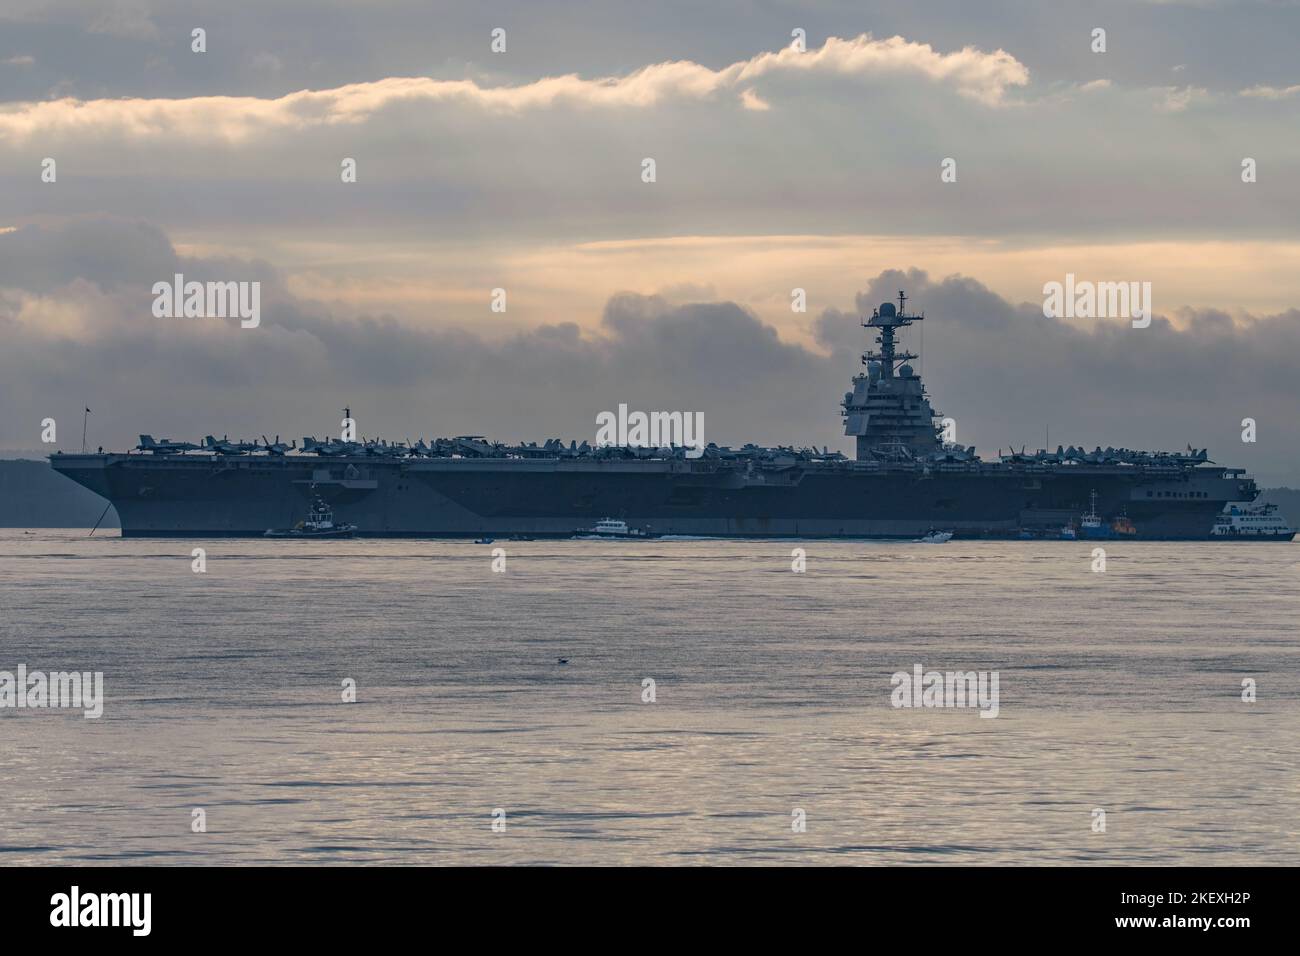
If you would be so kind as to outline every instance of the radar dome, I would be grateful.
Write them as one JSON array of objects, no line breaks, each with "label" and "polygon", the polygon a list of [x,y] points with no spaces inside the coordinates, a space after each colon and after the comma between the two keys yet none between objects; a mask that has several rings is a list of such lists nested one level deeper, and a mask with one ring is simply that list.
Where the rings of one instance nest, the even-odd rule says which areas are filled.
[{"label": "radar dome", "polygon": [[881,317],[892,317],[896,315],[896,310],[894,305],[888,301],[880,305],[878,312]]},{"label": "radar dome", "polygon": [[907,378],[913,376],[914,370],[910,364],[904,364],[898,369],[900,377]]}]

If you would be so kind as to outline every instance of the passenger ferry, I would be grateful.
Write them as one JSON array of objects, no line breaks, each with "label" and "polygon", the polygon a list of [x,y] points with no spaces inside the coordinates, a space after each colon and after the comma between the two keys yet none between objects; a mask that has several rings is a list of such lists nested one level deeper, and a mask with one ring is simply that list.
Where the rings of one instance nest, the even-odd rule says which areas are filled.
[{"label": "passenger ferry", "polygon": [[657,537],[637,528],[630,528],[625,521],[611,518],[603,518],[591,528],[576,531],[574,537],[578,539],[589,540],[614,540],[635,539],[639,540]]},{"label": "passenger ferry", "polygon": [[1212,533],[1215,539],[1292,541],[1296,531],[1278,511],[1276,504],[1265,504],[1258,506],[1240,506],[1231,503],[1216,521]]}]

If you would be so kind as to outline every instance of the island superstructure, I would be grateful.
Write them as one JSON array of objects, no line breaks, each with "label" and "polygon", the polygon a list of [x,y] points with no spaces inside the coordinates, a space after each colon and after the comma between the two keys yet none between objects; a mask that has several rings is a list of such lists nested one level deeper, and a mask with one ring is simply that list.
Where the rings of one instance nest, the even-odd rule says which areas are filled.
[{"label": "island superstructure", "polygon": [[202,446],[144,436],[134,452],[51,455],[52,467],[114,503],[125,536],[262,536],[266,529],[290,525],[318,495],[361,536],[567,536],[602,519],[617,519],[657,536],[917,538],[938,527],[959,537],[1051,537],[1074,525],[1086,510],[1132,525],[1131,539],[1212,540],[1217,517],[1229,502],[1253,502],[1259,490],[1243,469],[1215,465],[1204,450],[1179,453],[1057,447],[1056,452],[1014,453],[986,462],[971,448],[943,441],[943,427],[911,362],[919,356],[898,348],[897,332],[925,317],[907,313],[902,292],[898,304],[884,303],[861,323],[876,333],[876,348],[862,354],[864,368],[841,403],[846,435],[855,438],[854,459],[825,449],[746,445],[736,449],[709,444],[698,458],[681,448],[601,447],[557,441],[508,445],[471,435],[409,444],[304,438],[300,447],[206,439]]}]

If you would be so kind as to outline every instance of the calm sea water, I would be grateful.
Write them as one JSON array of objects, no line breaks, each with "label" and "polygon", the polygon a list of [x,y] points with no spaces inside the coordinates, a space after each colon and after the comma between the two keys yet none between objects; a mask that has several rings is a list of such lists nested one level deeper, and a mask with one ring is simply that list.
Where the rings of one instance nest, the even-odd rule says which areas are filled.
[{"label": "calm sea water", "polygon": [[[505,542],[506,572],[493,573],[490,547],[459,541],[130,540],[71,531],[0,531],[0,669],[103,671],[107,701],[98,721],[69,710],[0,710],[0,863],[774,864],[1185,863],[1267,865],[1300,863],[1300,545],[1108,543],[1106,572],[1091,572],[1091,544],[1063,542],[925,544],[815,541]],[[893,709],[891,673],[927,669],[998,671],[1000,716],[983,720],[974,709]],[[193,546],[207,548],[207,573],[191,571]],[[791,572],[792,547],[807,549],[807,572]],[[1258,701],[1242,702],[1242,679],[1256,680]],[[191,832],[194,808],[205,811],[207,833]],[[343,680],[356,681],[357,702],[342,702]],[[643,679],[655,680],[655,702],[643,703]],[[806,833],[791,828],[796,808],[806,814]],[[1094,808],[1105,810],[1105,832],[1094,832]],[[505,832],[492,830],[495,809],[504,810]]]}]

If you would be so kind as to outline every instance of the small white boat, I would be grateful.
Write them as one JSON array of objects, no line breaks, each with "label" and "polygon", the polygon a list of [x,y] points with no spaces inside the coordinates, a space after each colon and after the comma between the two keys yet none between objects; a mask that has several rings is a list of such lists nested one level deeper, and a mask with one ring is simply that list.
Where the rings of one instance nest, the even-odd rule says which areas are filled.
[{"label": "small white boat", "polygon": [[620,540],[633,539],[642,540],[654,537],[641,529],[631,528],[624,521],[610,518],[603,518],[590,529],[580,529],[575,532],[574,537],[580,540]]},{"label": "small white boat", "polygon": [[953,538],[953,532],[931,529],[919,540],[924,543],[945,543]]}]

